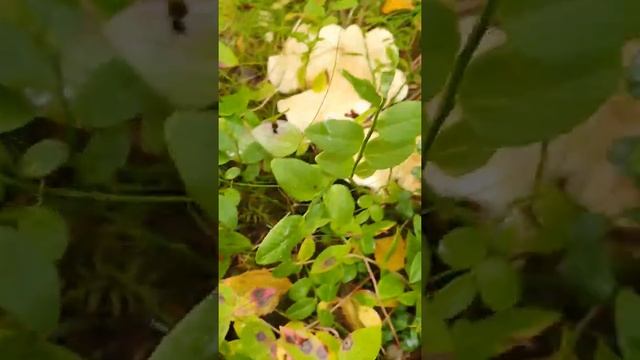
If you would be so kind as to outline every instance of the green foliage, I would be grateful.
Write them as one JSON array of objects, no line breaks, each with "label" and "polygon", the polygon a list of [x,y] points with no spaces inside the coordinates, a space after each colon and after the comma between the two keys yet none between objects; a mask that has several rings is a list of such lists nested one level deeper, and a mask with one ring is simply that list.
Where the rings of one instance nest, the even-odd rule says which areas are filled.
[{"label": "green foliage", "polygon": [[154,360],[174,359],[180,357],[186,357],[207,360],[216,358],[216,350],[214,336],[216,323],[210,320],[214,318],[217,308],[215,302],[217,299],[212,296],[207,296],[183,318],[165,338],[161,342],[149,359]]},{"label": "green foliage", "polygon": [[[222,4],[226,15],[219,45],[226,54],[234,53],[238,60],[234,70],[224,64],[222,69],[219,124],[219,232],[229,239],[241,235],[250,245],[235,249],[226,245],[224,274],[219,283],[222,290],[230,284],[228,297],[225,296],[225,308],[218,315],[226,320],[220,331],[227,335],[220,344],[220,351],[226,359],[274,359],[276,352],[297,359],[375,360],[383,351],[396,344],[404,353],[418,354],[422,331],[419,326],[421,319],[418,313],[422,255],[419,234],[416,233],[419,192],[405,190],[392,178],[377,191],[359,184],[378,169],[394,171],[415,152],[421,127],[421,105],[418,100],[393,103],[384,98],[389,91],[393,73],[381,74],[374,82],[338,69],[334,76],[342,76],[353,88],[351,91],[370,104],[371,108],[352,119],[335,114],[304,127],[290,119],[284,121],[277,102],[286,94],[274,94],[275,90],[268,80],[248,81],[242,72],[251,67],[243,64],[257,62],[265,64],[274,61],[268,59],[291,36],[309,46],[316,41],[308,41],[302,33],[292,34],[291,10],[316,33],[324,24],[350,25],[359,15],[366,18],[372,12],[380,14],[380,4],[365,4],[352,1],[308,1],[283,4],[255,2],[242,15],[251,17],[253,12],[270,13],[274,25],[266,30],[258,26],[238,29],[229,19],[237,19],[238,8]],[[404,33],[401,30],[400,22],[407,25],[405,15],[396,27],[387,27],[397,39],[404,39],[406,53],[389,51],[397,61],[408,65],[415,56],[407,42],[417,44],[414,30]],[[311,91],[331,90],[331,77],[322,73],[304,85]],[[370,25],[386,27],[392,16],[382,16]],[[262,42],[265,30],[273,35],[273,44],[267,46]],[[251,178],[242,177],[249,165],[257,169]],[[250,58],[242,48],[250,43],[255,54]],[[380,245],[389,243],[381,240],[395,236],[395,246]],[[251,340],[251,334],[259,335],[258,344]],[[241,194],[238,202],[228,192]],[[296,72],[298,79],[304,74],[304,67]],[[238,301],[232,304],[226,300],[235,297]],[[304,63],[310,54],[301,54]],[[411,15],[418,16],[418,8]]]}]

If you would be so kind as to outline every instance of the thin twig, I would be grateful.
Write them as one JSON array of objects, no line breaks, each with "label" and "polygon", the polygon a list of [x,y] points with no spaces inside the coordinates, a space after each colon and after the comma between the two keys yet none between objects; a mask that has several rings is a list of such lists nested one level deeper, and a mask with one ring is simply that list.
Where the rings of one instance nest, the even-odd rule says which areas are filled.
[{"label": "thin twig", "polygon": [[380,297],[376,280],[374,275],[368,262],[364,262],[372,282],[374,289],[375,294],[386,320],[393,335],[395,341],[398,346],[400,346],[400,341],[394,326],[390,317]]},{"label": "thin twig", "polygon": [[93,191],[85,191],[67,188],[48,188],[38,184],[34,184],[18,180],[4,174],[0,174],[0,182],[26,190],[42,196],[50,195],[69,198],[89,199],[94,201],[115,202],[138,203],[189,203],[194,200],[184,195],[142,195],[106,193]]},{"label": "thin twig", "polygon": [[422,147],[423,154],[422,159],[422,169],[425,169],[426,162],[429,149],[433,144],[442,126],[455,106],[456,100],[456,96],[465,72],[475,51],[479,45],[482,38],[488,29],[491,18],[497,6],[498,0],[488,0],[488,1],[478,22],[477,22],[464,47],[455,60],[452,72],[446,84],[442,99],[440,103],[433,121],[433,124],[429,130]]}]

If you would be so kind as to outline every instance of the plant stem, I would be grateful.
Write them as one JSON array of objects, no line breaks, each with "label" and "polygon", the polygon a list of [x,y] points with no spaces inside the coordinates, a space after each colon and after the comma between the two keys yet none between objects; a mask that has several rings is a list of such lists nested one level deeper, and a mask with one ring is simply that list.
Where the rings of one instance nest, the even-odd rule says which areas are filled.
[{"label": "plant stem", "polygon": [[428,132],[427,136],[423,143],[422,150],[423,154],[422,159],[422,169],[425,169],[428,152],[435,140],[441,128],[449,115],[455,106],[457,93],[467,68],[476,49],[489,26],[490,20],[497,6],[498,0],[488,0],[480,18],[474,27],[472,32],[466,42],[464,47],[455,60],[454,66],[445,86],[443,96],[438,108],[431,127]]},{"label": "plant stem", "polygon": [[352,183],[353,181],[353,177],[355,173],[357,167],[359,163],[362,159],[364,155],[364,152],[369,141],[375,129],[379,115],[381,111],[382,105],[380,105],[374,116],[371,127],[369,129],[359,150],[353,167],[349,178]]},{"label": "plant stem", "polygon": [[91,191],[85,191],[67,188],[51,188],[41,187],[41,185],[24,182],[0,173],[0,182],[20,188],[37,194],[42,193],[42,195],[50,195],[69,198],[88,199],[96,201],[111,202],[142,203],[189,203],[194,201],[185,195],[134,195],[116,194]]}]

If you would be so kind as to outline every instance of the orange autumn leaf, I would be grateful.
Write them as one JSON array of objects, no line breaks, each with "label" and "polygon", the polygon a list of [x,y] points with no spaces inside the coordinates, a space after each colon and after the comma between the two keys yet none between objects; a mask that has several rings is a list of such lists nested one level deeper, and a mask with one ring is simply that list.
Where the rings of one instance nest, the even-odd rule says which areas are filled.
[{"label": "orange autumn leaf", "polygon": [[381,269],[386,269],[390,271],[397,271],[405,267],[406,245],[404,240],[400,235],[396,235],[377,240],[375,247],[375,261]]},{"label": "orange autumn leaf", "polygon": [[382,7],[382,13],[384,14],[388,14],[395,11],[404,10],[411,10],[415,7],[412,0],[386,0]]},{"label": "orange autumn leaf", "polygon": [[239,275],[224,279],[223,283],[233,289],[238,298],[234,311],[234,315],[239,317],[253,315],[261,316],[272,312],[277,306],[282,295],[288,291],[292,284],[287,278],[275,278],[268,269],[255,270],[248,271]]}]

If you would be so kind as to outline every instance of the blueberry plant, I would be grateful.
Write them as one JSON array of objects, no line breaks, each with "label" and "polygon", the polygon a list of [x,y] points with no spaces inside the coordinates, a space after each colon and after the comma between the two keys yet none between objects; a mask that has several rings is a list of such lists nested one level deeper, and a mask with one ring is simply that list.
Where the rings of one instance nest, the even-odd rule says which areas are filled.
[{"label": "blueberry plant", "polygon": [[[638,341],[640,305],[637,262],[626,251],[637,246],[637,224],[620,226],[620,218],[633,218],[633,211],[612,219],[582,206],[559,185],[545,180],[547,145],[589,119],[613,94],[637,103],[637,51],[628,62],[629,45],[640,36],[638,2],[621,0],[603,2],[588,0],[533,1],[525,0],[483,0],[470,10],[476,23],[469,35],[461,39],[459,23],[468,10],[453,1],[425,0],[423,100],[437,104],[426,126],[423,159],[456,179],[484,166],[497,151],[536,143],[541,155],[530,195],[512,202],[506,215],[489,218],[470,203],[439,196],[426,184],[423,230],[428,241],[422,252],[429,254],[425,264],[428,275],[423,281],[425,299],[422,337],[427,358],[484,359],[638,359]],[[629,137],[612,145],[609,158],[628,177],[637,179],[633,159],[637,138]],[[490,27],[506,35],[498,46],[481,49]],[[449,124],[454,108],[462,111],[460,121]],[[506,186],[495,185],[497,197]],[[529,181],[521,172],[519,181]],[[587,150],[591,143],[580,144]],[[424,176],[429,179],[429,165]]]},{"label": "blueberry plant", "polygon": [[[420,202],[419,189],[406,187],[406,183],[419,182],[420,164],[416,159],[422,112],[419,100],[419,48],[420,2],[366,1],[308,1],[222,1],[219,34],[220,70],[218,216],[219,221],[218,348],[224,359],[376,359],[385,356],[420,358],[421,326],[420,286],[422,273]],[[352,49],[358,47],[365,31],[369,40],[366,54],[374,54],[374,46],[382,50],[378,54],[409,75],[400,83],[393,85],[394,73],[383,69],[378,78],[366,79],[349,63]],[[367,109],[347,108],[340,113],[323,115],[326,108],[339,109],[354,98],[370,105]],[[328,71],[311,74],[326,58]],[[394,88],[405,89],[404,100],[398,101]],[[304,92],[287,98],[284,94],[301,87]],[[388,43],[376,42],[376,34],[392,39]],[[246,16],[257,19],[252,26],[245,23]],[[331,47],[327,57],[317,50]],[[409,161],[409,170],[396,171]],[[339,32],[332,44],[333,28]]]}]

